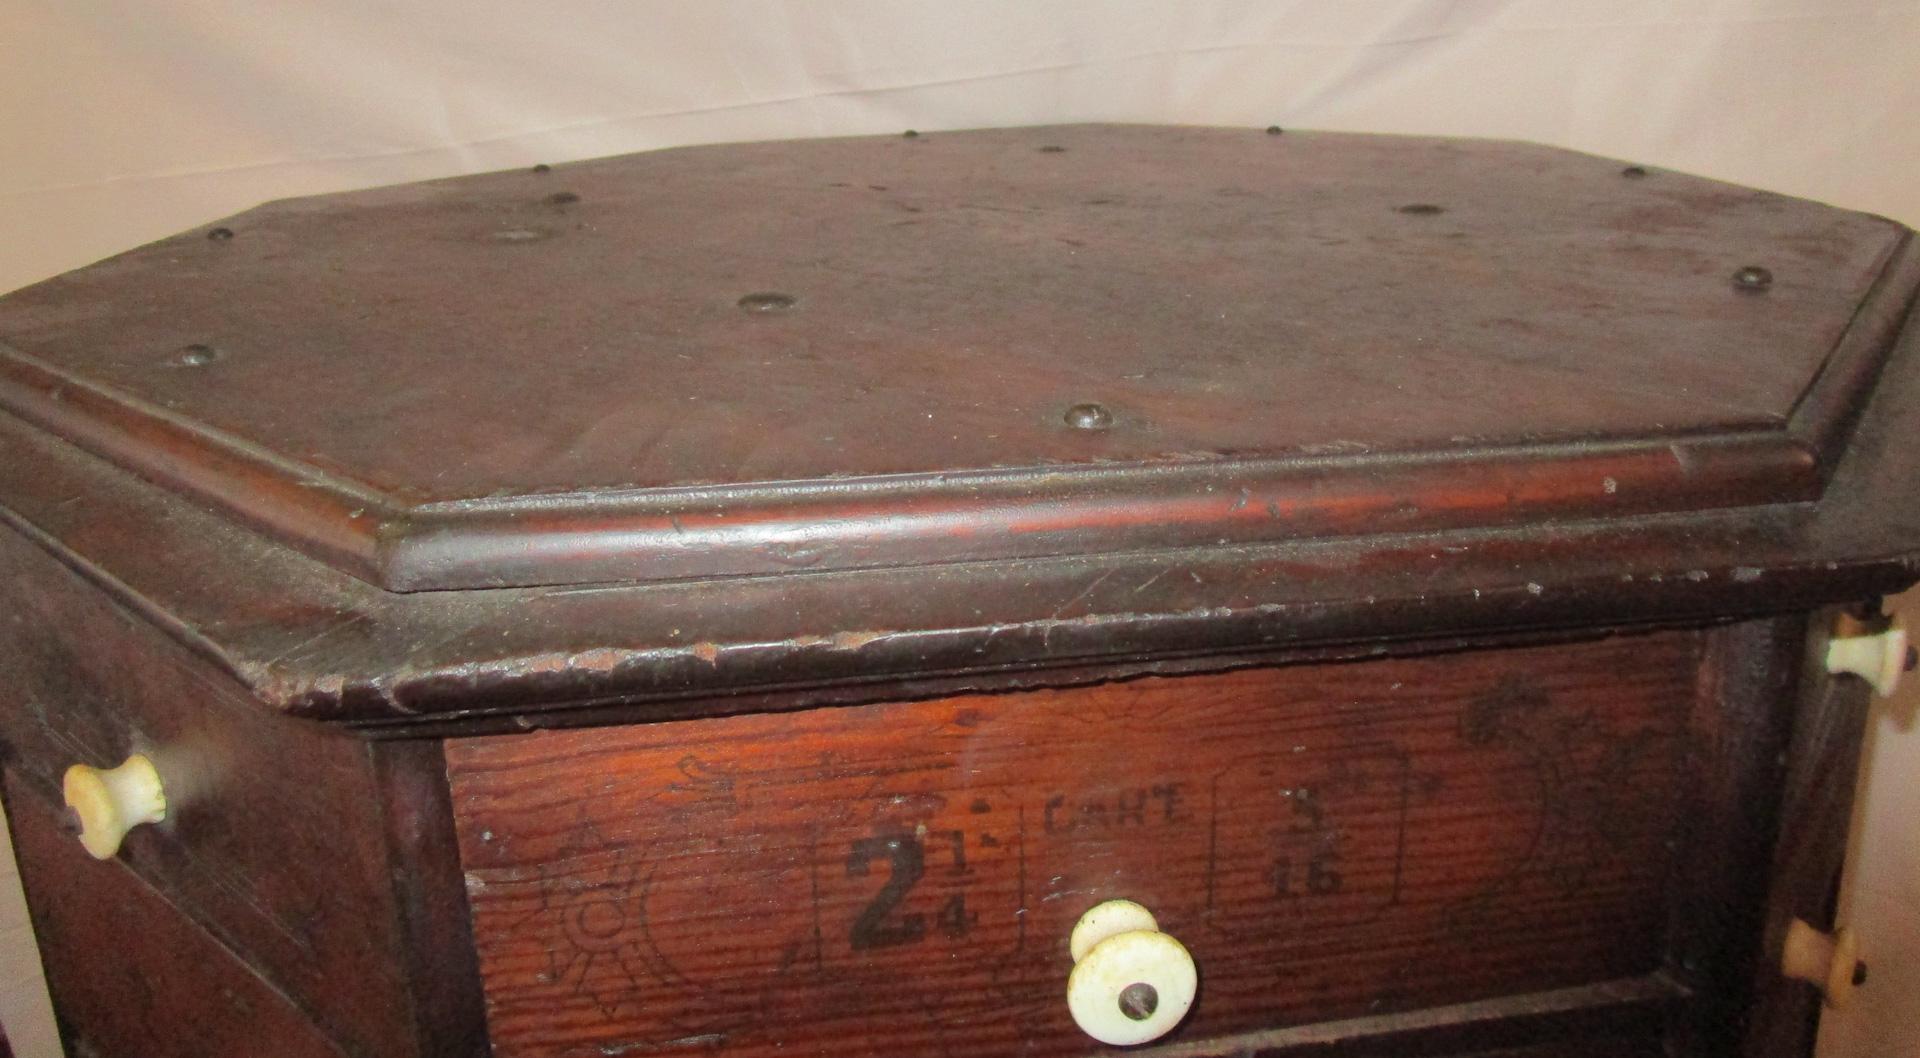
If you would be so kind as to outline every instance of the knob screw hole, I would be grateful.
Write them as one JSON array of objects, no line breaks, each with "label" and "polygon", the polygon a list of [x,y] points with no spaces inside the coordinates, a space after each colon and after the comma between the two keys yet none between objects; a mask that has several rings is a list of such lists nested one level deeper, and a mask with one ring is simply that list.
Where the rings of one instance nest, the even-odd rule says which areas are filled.
[{"label": "knob screw hole", "polygon": [[1159,999],[1157,990],[1151,985],[1143,982],[1136,982],[1123,989],[1118,998],[1119,1009],[1129,1019],[1135,1021],[1145,1021],[1153,1015],[1157,1008]]}]

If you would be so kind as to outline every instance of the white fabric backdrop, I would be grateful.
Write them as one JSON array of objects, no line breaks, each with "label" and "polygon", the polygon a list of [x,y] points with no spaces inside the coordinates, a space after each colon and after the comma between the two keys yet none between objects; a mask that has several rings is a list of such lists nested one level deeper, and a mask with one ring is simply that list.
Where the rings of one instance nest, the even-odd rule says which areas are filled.
[{"label": "white fabric backdrop", "polygon": [[[683,143],[1092,120],[1288,126],[1509,137],[1557,144],[1822,199],[1920,225],[1920,3],[1819,0],[1544,2],[1485,0],[1266,2],[1038,0],[705,0],[634,2],[131,0],[0,1],[0,291],[273,198]],[[1858,1009],[1826,1018],[1824,1058],[1920,1056],[1920,832],[1908,775],[1920,770],[1912,695],[1878,716],[1845,907],[1864,934],[1875,973]]]}]

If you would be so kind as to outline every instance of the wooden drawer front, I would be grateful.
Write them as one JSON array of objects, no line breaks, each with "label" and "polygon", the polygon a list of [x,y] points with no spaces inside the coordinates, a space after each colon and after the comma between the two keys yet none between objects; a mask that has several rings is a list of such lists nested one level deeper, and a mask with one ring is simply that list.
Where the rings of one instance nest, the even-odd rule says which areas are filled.
[{"label": "wooden drawer front", "polygon": [[1200,1002],[1170,1042],[1361,1016],[1647,974],[1662,964],[1669,857],[1688,803],[1690,762],[1711,737],[1695,689],[1701,637],[1666,633],[1569,645],[1128,681],[1098,687],[456,741],[446,753],[496,1055],[938,1055],[1075,1054],[1099,1049],[1076,1029],[1063,1003],[1068,933],[1079,914],[1108,897],[1137,899],[1193,951],[1202,978]]},{"label": "wooden drawer front", "polygon": [[93,861],[57,822],[56,808],[17,782],[9,781],[4,792],[17,856],[41,868],[24,876],[49,985],[57,993],[68,1058],[252,1058],[269,1052],[276,1058],[342,1058],[343,1054],[287,999],[174,909],[162,897],[119,864]]},{"label": "wooden drawer front", "polygon": [[[107,598],[97,588],[13,533],[0,532],[0,583],[10,584],[8,620],[0,621],[0,723],[9,793],[60,807],[62,773],[71,763],[111,767],[136,750],[153,757],[167,786],[168,819],[129,833],[114,864],[68,880],[54,866],[23,852],[20,869],[31,889],[64,900],[64,889],[130,870],[175,909],[265,977],[331,1037],[364,1054],[412,1056],[414,1025],[407,994],[380,776],[368,743],[332,729],[271,716],[234,681]],[[55,979],[54,1005],[82,1031],[89,1027]]]}]

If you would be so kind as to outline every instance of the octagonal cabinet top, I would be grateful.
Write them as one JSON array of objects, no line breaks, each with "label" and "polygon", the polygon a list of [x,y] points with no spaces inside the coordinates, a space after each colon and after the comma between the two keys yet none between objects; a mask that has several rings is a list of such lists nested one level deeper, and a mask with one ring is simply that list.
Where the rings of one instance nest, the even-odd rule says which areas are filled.
[{"label": "octagonal cabinet top", "polygon": [[1906,229],[1874,216],[1572,152],[1506,142],[1178,127],[1077,126],[694,147],[271,203],[0,298],[0,407],[86,450],[371,583],[398,591],[652,581],[1533,525],[1819,500],[1920,282]]}]

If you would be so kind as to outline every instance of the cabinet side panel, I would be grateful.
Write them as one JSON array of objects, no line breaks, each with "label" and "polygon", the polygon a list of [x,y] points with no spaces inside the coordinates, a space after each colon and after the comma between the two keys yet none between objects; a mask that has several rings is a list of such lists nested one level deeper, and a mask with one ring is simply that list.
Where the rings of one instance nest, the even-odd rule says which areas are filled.
[{"label": "cabinet side panel", "polygon": [[[7,609],[0,621],[0,727],[9,799],[36,802],[33,810],[62,811],[62,772],[74,763],[110,768],[135,751],[151,756],[166,787],[168,819],[129,833],[115,860],[66,877],[58,865],[23,854],[20,869],[31,893],[58,901],[70,889],[130,871],[155,895],[258,974],[349,1054],[410,1058],[420,1053],[402,957],[406,945],[384,815],[388,808],[374,749],[364,741],[322,725],[273,716],[229,676],[121,606],[54,556],[12,533],[0,533],[0,587]],[[59,952],[54,957],[76,967],[112,956]],[[81,1026],[54,979],[55,1008]]]},{"label": "cabinet side panel", "polygon": [[1835,902],[1845,855],[1865,727],[1872,693],[1863,679],[1828,676],[1822,663],[1829,635],[1829,614],[1815,620],[1808,631],[1795,694],[1792,733],[1781,796],[1778,841],[1772,851],[1760,960],[1753,976],[1753,1010],[1745,1047],[1746,1058],[1795,1058],[1813,1053],[1821,1001],[1813,986],[1781,976],[1777,965],[1789,925],[1797,918],[1824,932],[1835,929]]},{"label": "cabinet side panel", "polygon": [[1688,790],[1689,806],[1674,867],[1671,974],[1695,991],[1696,997],[1672,1028],[1675,1054],[1728,1056],[1737,1052],[1750,1015],[1756,966],[1762,961],[1762,930],[1772,854],[1778,828],[1781,791],[1805,639],[1806,618],[1797,615],[1725,626],[1708,633],[1706,656],[1700,671],[1698,710],[1699,751]]},{"label": "cabinet side panel", "polygon": [[380,743],[372,747],[382,796],[397,915],[398,952],[413,1009],[421,1058],[485,1058],[489,1052],[468,908],[455,839],[441,742],[424,740]]},{"label": "cabinet side panel", "polygon": [[61,827],[53,807],[8,778],[6,793],[9,819],[19,857],[36,868],[24,875],[50,986],[57,994],[63,1040],[70,1058],[252,1058],[269,1053],[276,1058],[353,1058],[330,1043],[298,1007],[181,915],[138,878],[116,865],[93,862]]}]

